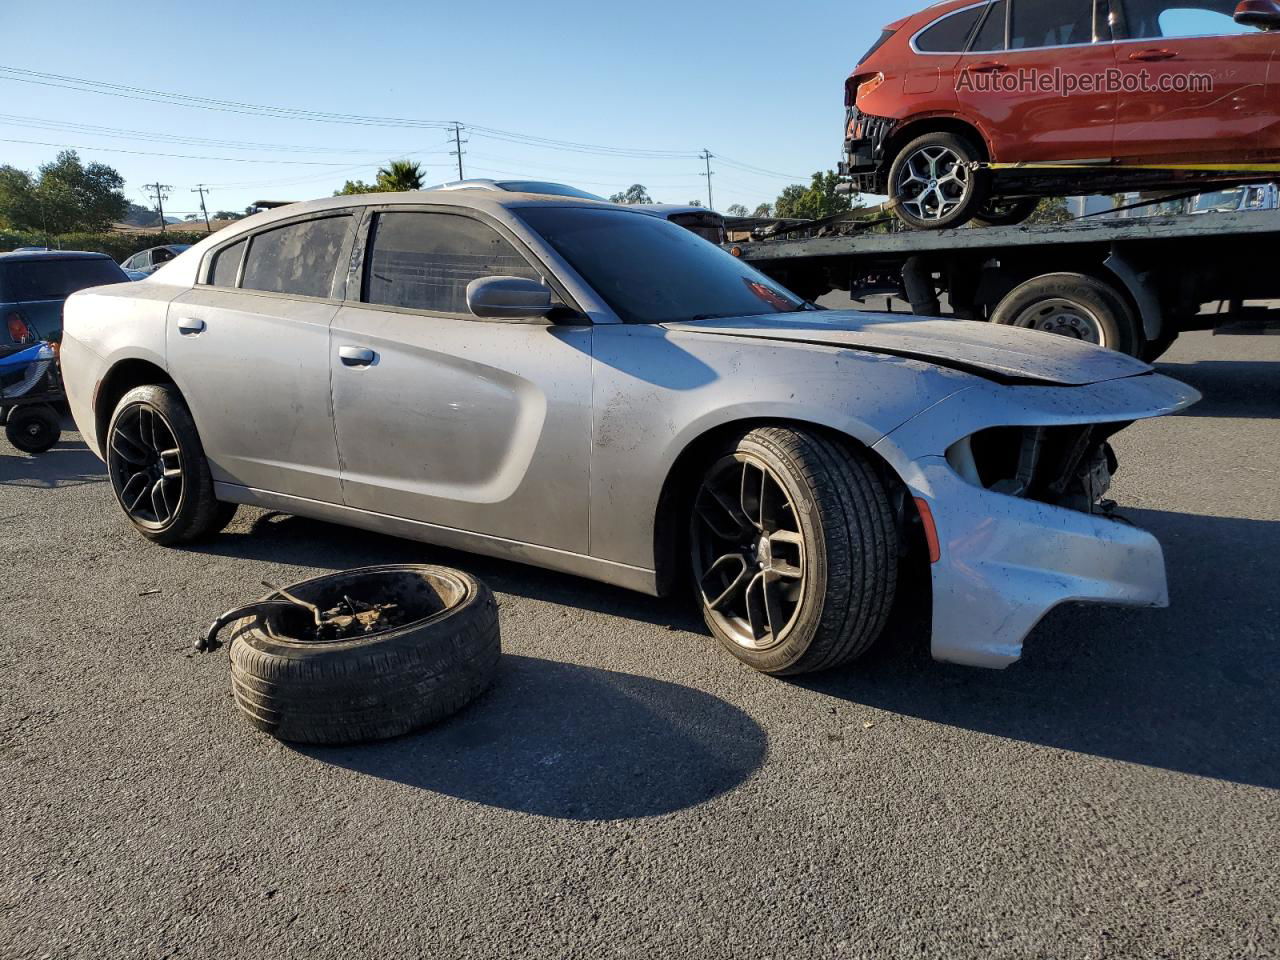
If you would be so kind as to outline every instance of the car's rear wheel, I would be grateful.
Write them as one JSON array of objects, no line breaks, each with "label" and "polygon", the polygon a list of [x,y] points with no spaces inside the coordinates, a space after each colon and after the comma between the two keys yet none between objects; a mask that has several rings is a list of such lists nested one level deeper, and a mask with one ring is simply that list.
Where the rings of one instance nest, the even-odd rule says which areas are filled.
[{"label": "car's rear wheel", "polygon": [[898,536],[885,486],[867,455],[818,431],[772,425],[755,429],[724,445],[707,465],[692,503],[690,544],[693,575],[706,622],[715,636],[733,655],[756,670],[773,675],[795,675],[834,668],[859,658],[882,633],[893,603],[897,580]]},{"label": "car's rear wheel", "polygon": [[228,522],[233,511],[221,506],[215,498],[210,472],[191,414],[175,388],[163,385],[147,385],[130,390],[118,403],[107,432],[106,455],[109,477],[118,502],[137,530],[148,539],[166,546],[189,542],[215,532]]},{"label": "car's rear wheel", "polygon": [[1093,277],[1077,273],[1055,273],[1032,279],[1015,288],[997,306],[991,316],[991,322],[1052,333],[1095,344],[1135,356],[1141,355],[1143,339],[1135,313],[1117,290]]},{"label": "car's rear wheel", "polygon": [[889,173],[889,189],[895,213],[904,223],[915,229],[933,230],[960,226],[976,216],[987,200],[989,185],[987,176],[972,166],[982,159],[979,149],[969,138],[954,133],[934,132],[919,137],[905,145],[896,156]]}]

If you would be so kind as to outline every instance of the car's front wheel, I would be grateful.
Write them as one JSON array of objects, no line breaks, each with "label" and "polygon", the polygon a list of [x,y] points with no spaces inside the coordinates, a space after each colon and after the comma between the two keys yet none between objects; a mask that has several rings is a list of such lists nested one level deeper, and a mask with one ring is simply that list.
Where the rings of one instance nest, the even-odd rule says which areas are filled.
[{"label": "car's front wheel", "polygon": [[982,158],[978,149],[970,139],[955,133],[935,132],[920,136],[904,146],[893,161],[889,174],[889,191],[897,217],[913,229],[933,230],[961,226],[977,215],[987,201],[989,190],[987,175],[974,167]]},{"label": "car's front wheel", "polygon": [[706,467],[692,504],[690,545],[693,575],[707,625],[732,654],[755,670],[774,675],[794,675],[830,669],[851,662],[865,653],[882,633],[893,604],[897,581],[898,535],[886,487],[867,455],[816,430],[769,425],[757,428],[725,445]]},{"label": "car's front wheel", "polygon": [[212,478],[192,417],[176,388],[164,385],[148,385],[135,388],[121,398],[111,419],[106,438],[106,455],[109,478],[118,501],[135,528],[146,538],[166,546],[193,541],[217,531],[229,521],[231,510],[219,504],[214,496]]}]

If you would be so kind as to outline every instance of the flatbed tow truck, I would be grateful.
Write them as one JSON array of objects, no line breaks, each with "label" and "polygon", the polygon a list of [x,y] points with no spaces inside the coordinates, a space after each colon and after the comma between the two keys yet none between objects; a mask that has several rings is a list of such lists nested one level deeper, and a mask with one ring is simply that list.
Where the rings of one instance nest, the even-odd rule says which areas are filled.
[{"label": "flatbed tow truck", "polygon": [[883,293],[909,301],[913,314],[935,316],[950,314],[963,319],[1019,325],[1076,337],[1151,360],[1166,351],[1181,332],[1244,323],[1266,327],[1280,314],[1247,302],[1280,299],[1280,211],[1261,211],[1108,219],[1085,218],[1063,224],[971,227],[937,231],[869,232],[868,225],[883,223],[849,216],[797,226],[793,221],[782,227],[783,233],[817,233],[802,239],[759,239],[725,244],[734,254],[807,299],[814,300],[839,289],[859,301]]}]

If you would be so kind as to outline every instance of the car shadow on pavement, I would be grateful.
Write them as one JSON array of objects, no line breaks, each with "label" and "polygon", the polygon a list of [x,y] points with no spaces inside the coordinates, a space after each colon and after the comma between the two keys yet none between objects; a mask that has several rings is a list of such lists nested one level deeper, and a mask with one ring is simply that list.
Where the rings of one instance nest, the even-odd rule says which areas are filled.
[{"label": "car shadow on pavement", "polygon": [[1160,363],[1157,370],[1198,390],[1204,399],[1179,415],[1184,416],[1238,419],[1280,419],[1280,363],[1265,361],[1197,361],[1188,363]]},{"label": "car shadow on pavement", "polygon": [[803,687],[855,703],[991,735],[1145,766],[1280,790],[1280,660],[1280,601],[1277,597],[1273,559],[1280,554],[1280,523],[1128,509],[1125,516],[1157,535],[1165,546],[1173,607],[1165,611],[1070,605],[1055,610],[1029,638],[1023,661],[1002,673],[933,663],[923,642],[902,644],[879,653],[862,666],[799,681]]},{"label": "car shadow on pavement", "polygon": [[221,536],[184,548],[190,551],[300,567],[339,570],[368,565],[399,563],[431,563],[462,568],[485,581],[494,591],[693,632],[708,633],[693,604],[659,599],[601,583],[521,564],[287,514],[242,508],[239,519]]},{"label": "car shadow on pavement", "polygon": [[695,806],[739,786],[761,765],[768,749],[765,732],[742,710],[702,691],[656,679],[508,654],[503,658],[496,686],[476,703],[444,723],[421,734],[377,744],[345,748],[299,748],[302,753],[324,762],[414,787],[499,808],[560,819],[591,821],[653,817]]},{"label": "car shadow on pavement", "polygon": [[55,489],[107,482],[106,466],[79,440],[62,440],[47,452],[33,455],[24,454],[5,444],[0,450],[0,485],[21,486]]}]

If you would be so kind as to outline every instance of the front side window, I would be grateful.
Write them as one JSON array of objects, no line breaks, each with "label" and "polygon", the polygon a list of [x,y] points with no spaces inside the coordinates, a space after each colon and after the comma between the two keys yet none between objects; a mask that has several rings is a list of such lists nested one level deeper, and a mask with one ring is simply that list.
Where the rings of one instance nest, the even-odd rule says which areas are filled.
[{"label": "front side window", "polygon": [[1182,38],[1186,37],[1236,35],[1255,33],[1259,28],[1236,23],[1234,19],[1237,0],[1124,0],[1124,28],[1128,39]]},{"label": "front side window", "polygon": [[1093,27],[1094,0],[1012,0],[1013,4],[1010,28],[1010,49],[1029,49],[1088,44],[1094,42]]},{"label": "front side window", "polygon": [[915,45],[920,52],[929,53],[960,53],[965,50],[971,35],[976,27],[985,7],[982,4],[944,17],[928,28],[916,38]]},{"label": "front side window", "polygon": [[531,207],[518,210],[518,214],[559,253],[606,302],[623,322],[649,324],[797,312],[805,309],[804,302],[749,265],[685,229],[660,218],[636,212],[580,207]]},{"label": "front side window", "polygon": [[467,316],[466,289],[472,280],[494,276],[517,276],[540,281],[542,277],[512,245],[491,227],[467,216],[431,212],[391,212],[379,214],[372,233],[370,253],[367,258],[363,302]]},{"label": "front side window", "polygon": [[342,215],[298,222],[266,231],[252,237],[245,262],[241,288],[323,298],[331,296],[333,280],[345,242],[351,217]]}]

